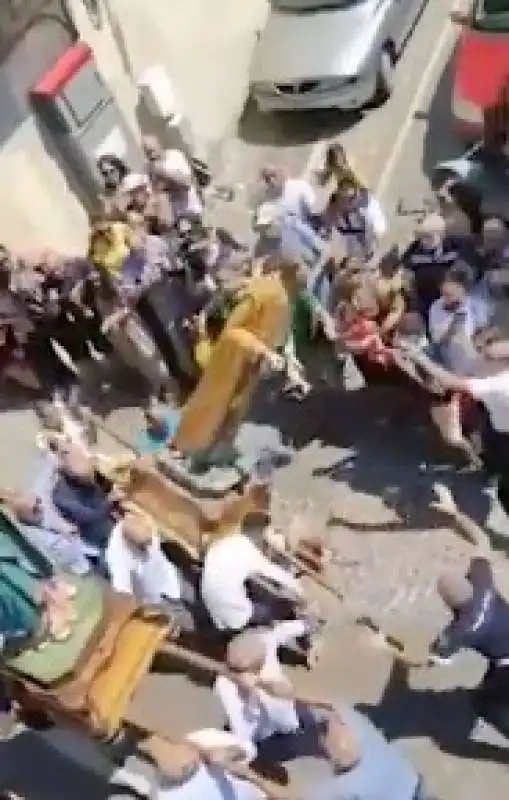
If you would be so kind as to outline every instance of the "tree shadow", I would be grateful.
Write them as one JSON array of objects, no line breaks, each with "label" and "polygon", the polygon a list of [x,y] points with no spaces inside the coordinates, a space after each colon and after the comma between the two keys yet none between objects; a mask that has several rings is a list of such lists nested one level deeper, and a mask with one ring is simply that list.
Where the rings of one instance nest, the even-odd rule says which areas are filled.
[{"label": "tree shadow", "polygon": [[[350,391],[321,384],[301,403],[264,390],[251,409],[250,420],[259,424],[271,424],[279,429],[284,445],[294,452],[303,450],[312,443],[319,443],[320,447],[338,449],[341,453],[329,465],[312,468],[311,475],[347,485],[356,492],[381,498],[386,506],[397,513],[402,522],[388,524],[387,530],[419,530],[443,527],[443,519],[429,509],[433,497],[432,486],[437,480],[450,486],[460,509],[483,526],[490,512],[490,498],[483,492],[484,474],[461,474],[461,461],[442,444],[435,432],[425,410],[417,403],[408,407],[408,397],[394,387],[363,387]],[[355,529],[355,525],[336,515],[329,522],[329,526],[342,525]],[[385,528],[379,524],[371,526],[373,531],[380,532]],[[370,525],[358,525],[359,530],[369,533]]]},{"label": "tree shadow", "polygon": [[409,669],[400,661],[395,661],[381,699],[376,705],[366,704],[357,704],[357,709],[368,716],[376,727],[384,733],[389,740],[427,737],[435,743],[441,751],[464,759],[488,761],[503,765],[509,765],[509,750],[488,743],[469,740],[476,721],[476,716],[471,703],[472,690],[457,688],[440,691],[430,689],[414,690],[408,685]]}]

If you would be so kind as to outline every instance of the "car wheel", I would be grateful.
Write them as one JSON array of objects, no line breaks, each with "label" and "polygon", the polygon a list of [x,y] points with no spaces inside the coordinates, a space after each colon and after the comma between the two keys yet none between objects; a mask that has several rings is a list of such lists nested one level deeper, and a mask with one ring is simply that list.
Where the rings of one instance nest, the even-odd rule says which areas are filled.
[{"label": "car wheel", "polygon": [[378,69],[376,77],[376,87],[373,99],[373,104],[377,106],[381,105],[387,101],[391,95],[394,87],[394,58],[389,48],[386,47],[381,51]]}]

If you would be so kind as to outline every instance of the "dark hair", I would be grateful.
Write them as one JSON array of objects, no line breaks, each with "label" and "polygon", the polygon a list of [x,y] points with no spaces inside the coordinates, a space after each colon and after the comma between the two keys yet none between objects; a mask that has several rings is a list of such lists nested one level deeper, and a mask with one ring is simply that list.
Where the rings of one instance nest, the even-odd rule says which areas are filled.
[{"label": "dark hair", "polygon": [[105,154],[98,157],[96,164],[101,175],[104,175],[104,168],[107,166],[112,166],[119,172],[119,180],[121,181],[129,174],[130,170],[126,163],[118,157],[112,154]]},{"label": "dark hair", "polygon": [[444,277],[442,284],[447,283],[454,283],[462,287],[468,292],[474,284],[474,272],[468,264],[462,262],[458,262],[449,268]]}]

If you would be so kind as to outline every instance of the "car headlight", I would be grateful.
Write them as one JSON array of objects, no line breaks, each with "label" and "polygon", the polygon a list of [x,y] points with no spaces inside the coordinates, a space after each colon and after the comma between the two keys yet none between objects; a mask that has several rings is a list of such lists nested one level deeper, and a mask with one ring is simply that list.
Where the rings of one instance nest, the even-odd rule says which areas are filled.
[{"label": "car headlight", "polygon": [[452,107],[454,117],[455,117],[468,123],[482,125],[484,120],[483,117],[483,110],[475,104],[454,93]]}]

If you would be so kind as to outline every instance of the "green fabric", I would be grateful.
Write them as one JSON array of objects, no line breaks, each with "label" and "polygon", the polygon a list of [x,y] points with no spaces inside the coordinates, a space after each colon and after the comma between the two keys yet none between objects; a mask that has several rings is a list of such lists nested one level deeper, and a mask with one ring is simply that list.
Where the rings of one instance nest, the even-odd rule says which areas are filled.
[{"label": "green fabric", "polygon": [[0,509],[0,633],[8,637],[16,636],[20,637],[33,635],[39,630],[41,614],[38,602],[40,580],[51,574],[51,567],[45,558],[26,540],[15,522],[4,509]]},{"label": "green fabric", "polygon": [[297,295],[293,305],[292,316],[292,332],[296,353],[303,347],[309,343],[311,338],[312,324],[312,313],[311,304],[307,292],[302,292]]},{"label": "green fabric", "polygon": [[66,582],[75,586],[78,592],[72,602],[78,619],[71,623],[72,634],[69,639],[63,642],[48,642],[41,650],[28,650],[17,656],[6,660],[7,666],[14,671],[24,675],[41,684],[47,686],[55,683],[71,673],[77,661],[102,618],[103,610],[103,597],[101,584],[95,577],[90,576],[83,578],[66,578]]}]

